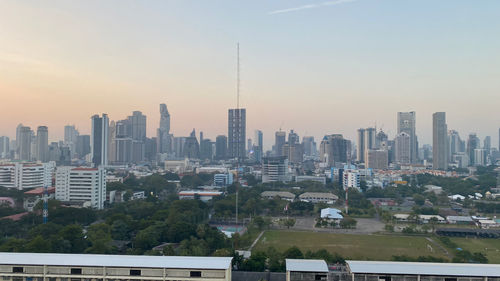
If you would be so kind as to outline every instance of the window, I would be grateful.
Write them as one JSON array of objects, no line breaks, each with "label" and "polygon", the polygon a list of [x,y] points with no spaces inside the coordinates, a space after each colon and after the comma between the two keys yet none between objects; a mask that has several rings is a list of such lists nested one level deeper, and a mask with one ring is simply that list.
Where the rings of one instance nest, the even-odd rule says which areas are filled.
[{"label": "window", "polygon": [[445,278],[445,281],[457,281],[457,278]]},{"label": "window", "polygon": [[82,269],[80,268],[71,268],[71,274],[74,275],[81,275],[82,273]]},{"label": "window", "polygon": [[24,272],[24,268],[22,267],[13,267],[12,270],[13,273],[22,273]]},{"label": "window", "polygon": [[201,271],[191,271],[190,273],[190,277],[201,277]]},{"label": "window", "polygon": [[131,269],[130,272],[130,276],[140,276],[141,274],[141,270],[135,270]]},{"label": "window", "polygon": [[379,281],[391,281],[391,277],[389,276],[379,276]]},{"label": "window", "polygon": [[327,276],[325,275],[315,275],[315,280],[327,280]]}]

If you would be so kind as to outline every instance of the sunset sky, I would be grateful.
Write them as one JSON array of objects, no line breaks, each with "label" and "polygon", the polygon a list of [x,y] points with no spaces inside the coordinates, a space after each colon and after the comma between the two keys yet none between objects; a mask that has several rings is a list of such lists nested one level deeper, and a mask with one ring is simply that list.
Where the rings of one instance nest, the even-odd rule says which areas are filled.
[{"label": "sunset sky", "polygon": [[236,105],[236,43],[241,42],[241,106],[247,108],[247,137],[253,137],[253,129],[263,129],[266,149],[271,147],[276,129],[295,130],[301,135],[315,135],[318,143],[324,134],[341,133],[355,141],[356,128],[377,125],[393,137],[396,130],[396,112],[401,111],[417,111],[417,133],[421,144],[432,142],[432,112],[446,111],[448,128],[458,130],[464,139],[469,132],[476,132],[481,139],[491,134],[493,146],[497,146],[500,121],[500,0],[419,0],[412,1],[390,0],[286,0],[218,1],[200,0],[154,1],[100,0],[48,1],[2,0],[0,4],[0,135],[15,136],[15,128],[20,122],[35,129],[39,125],[48,125],[50,141],[62,139],[64,124],[75,124],[82,134],[90,133],[90,115],[108,113],[111,120],[123,119],[136,109],[148,116],[148,136],[153,137],[159,121],[159,103],[166,103],[172,117],[172,131],[177,136],[185,136],[194,128],[213,140],[217,134],[227,134],[227,109]]}]

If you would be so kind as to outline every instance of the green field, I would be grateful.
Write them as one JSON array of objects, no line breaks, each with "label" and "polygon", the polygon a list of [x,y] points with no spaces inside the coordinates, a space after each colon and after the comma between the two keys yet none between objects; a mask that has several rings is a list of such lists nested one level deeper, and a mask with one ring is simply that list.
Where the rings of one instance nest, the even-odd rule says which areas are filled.
[{"label": "green field", "polygon": [[[404,255],[412,257],[425,256],[431,255],[437,257],[449,259],[442,250],[432,244],[423,237],[417,236],[375,235],[338,234],[328,233],[305,232],[285,231],[276,231],[272,230],[265,233],[256,246],[254,250],[264,250],[271,246],[281,251],[285,250],[292,246],[297,246],[303,251],[325,249],[332,253],[338,253],[347,259],[368,260],[391,260],[393,255]],[[428,247],[429,244],[433,247],[433,253]]]},{"label": "green field", "polygon": [[452,241],[459,245],[462,249],[467,250],[471,252],[480,252],[486,255],[490,263],[500,263],[500,239],[485,239],[463,238],[451,238]]}]

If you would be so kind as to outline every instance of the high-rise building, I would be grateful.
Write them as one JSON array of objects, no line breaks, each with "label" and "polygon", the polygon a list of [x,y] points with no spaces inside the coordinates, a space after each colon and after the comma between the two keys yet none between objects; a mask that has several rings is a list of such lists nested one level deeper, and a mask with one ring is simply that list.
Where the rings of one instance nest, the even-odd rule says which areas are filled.
[{"label": "high-rise building", "polygon": [[376,129],[374,128],[366,128],[364,131],[365,136],[364,137],[364,148],[363,150],[365,155],[364,157],[365,162],[367,158],[367,154],[369,150],[376,149]]},{"label": "high-rise building", "polygon": [[283,146],[283,148],[284,156],[288,159],[290,163],[297,164],[299,164],[303,162],[303,156],[304,154],[302,145],[300,143],[300,139],[297,133],[295,133],[292,129],[289,134],[288,142]]},{"label": "high-rise building", "polygon": [[216,159],[219,160],[223,160],[227,159],[227,137],[223,135],[220,135],[216,137]]},{"label": "high-rise building", "polygon": [[77,138],[76,144],[76,149],[77,157],[82,158],[83,158],[88,154],[90,153],[90,135],[79,135]]},{"label": "high-rise building", "polygon": [[462,149],[463,142],[460,137],[458,132],[454,130],[449,130],[448,135],[448,155],[449,161],[452,161],[454,155],[460,152],[464,152]]},{"label": "high-rise building", "polygon": [[74,201],[85,202],[89,207],[97,209],[103,209],[106,198],[106,173],[102,166],[98,168],[74,167],[68,167],[63,166],[57,167],[56,174],[56,192],[55,196],[57,200],[66,201]]},{"label": "high-rise building", "polygon": [[184,157],[192,159],[199,159],[200,155],[199,143],[196,137],[195,129],[194,128],[189,137],[186,138],[185,141],[183,149]]},{"label": "high-rise building", "polygon": [[467,142],[467,153],[469,157],[469,165],[473,165],[476,163],[475,158],[475,149],[479,149],[480,147],[480,141],[476,134],[474,133],[470,133]]},{"label": "high-rise building", "polygon": [[42,163],[47,162],[49,161],[48,140],[48,128],[45,126],[40,126],[37,128],[36,149],[37,153],[36,158],[36,160],[42,162]]},{"label": "high-rise building", "polygon": [[246,128],[246,109],[228,109],[228,153],[230,158],[236,158],[240,161],[245,158],[246,152],[245,154]]},{"label": "high-rise building", "polygon": [[388,139],[388,135],[384,132],[381,130],[376,134],[375,147],[378,149],[386,149]]},{"label": "high-rise building", "polygon": [[491,136],[486,136],[483,143],[483,149],[485,149],[488,155],[491,148]]},{"label": "high-rise building", "polygon": [[304,150],[304,155],[307,156],[313,156],[317,155],[317,145],[315,141],[313,136],[304,136],[302,141],[302,145]]},{"label": "high-rise building", "polygon": [[320,145],[320,161],[330,166],[335,166],[339,164],[347,163],[351,160],[350,157],[350,152],[351,148],[350,141],[343,138],[342,134],[334,134],[330,135],[326,135],[323,139]]},{"label": "high-rise building", "polygon": [[260,130],[255,130],[254,150],[254,155],[255,161],[259,163],[262,161],[263,153],[263,132]]},{"label": "high-rise building", "polygon": [[23,126],[19,128],[18,129],[18,139],[16,140],[18,147],[18,159],[22,161],[31,161],[31,152],[32,132],[30,128],[30,127]]},{"label": "high-rise building", "polygon": [[288,160],[285,156],[278,157],[264,157],[262,160],[262,183],[273,182],[287,182],[291,181],[291,176],[288,170]]},{"label": "high-rise building", "polygon": [[448,140],[447,131],[446,116],[445,112],[437,112],[433,114],[433,169],[447,170],[448,166]]},{"label": "high-rise building", "polygon": [[388,168],[389,158],[388,150],[369,150],[367,153],[366,168],[377,169],[383,170]]},{"label": "high-rise building", "polygon": [[286,141],[286,132],[280,130],[275,133],[275,137],[274,154],[276,156],[282,156],[284,155],[283,146],[285,145]]},{"label": "high-rise building", "polygon": [[0,159],[5,158],[10,158],[10,141],[9,137],[5,136],[1,136],[0,139]]},{"label": "high-rise building", "polygon": [[77,137],[79,136],[79,132],[78,131],[74,125],[66,125],[64,128],[64,144],[70,147],[71,153],[73,157],[77,157],[76,153]]},{"label": "high-rise building", "polygon": [[478,149],[474,149],[474,163],[473,161],[474,166],[486,166],[487,164],[487,154],[485,149],[484,149],[476,148]]},{"label": "high-rise building", "polygon": [[399,164],[410,164],[411,162],[411,149],[412,151],[411,137],[408,133],[404,132],[401,132],[396,136],[395,141],[395,161]]},{"label": "high-rise building", "polygon": [[157,149],[158,153],[167,153],[171,152],[172,140],[170,133],[170,115],[167,108],[166,104],[160,104],[160,122],[159,127],[157,131]]},{"label": "high-rise building", "polygon": [[365,161],[365,137],[365,129],[363,128],[361,128],[357,130],[357,155],[356,160],[360,163],[366,162]]},{"label": "high-rise building", "polygon": [[209,139],[204,138],[201,142],[200,145],[200,159],[203,160],[209,160],[209,161],[213,160],[213,151],[212,146],[213,148],[213,142]]},{"label": "high-rise building", "polygon": [[99,115],[95,115],[91,117],[92,124],[91,129],[91,150],[92,162],[94,167],[98,167],[102,165],[108,165],[109,127],[109,119],[107,114],[102,114],[102,117],[99,117]]},{"label": "high-rise building", "polygon": [[184,148],[186,141],[187,138],[185,137],[174,137],[173,140],[173,145],[175,156],[178,158],[184,157]]},{"label": "high-rise building", "polygon": [[397,117],[397,130],[398,134],[405,132],[409,137],[410,145],[409,143],[410,149],[410,158],[409,163],[416,163],[418,160],[418,143],[416,133],[416,114],[413,110],[412,112],[398,112]]},{"label": "high-rise building", "polygon": [[52,176],[55,165],[54,163],[28,163],[22,162],[20,163],[8,163],[0,164],[0,186],[8,188],[12,188],[20,190],[38,188],[52,185]]}]

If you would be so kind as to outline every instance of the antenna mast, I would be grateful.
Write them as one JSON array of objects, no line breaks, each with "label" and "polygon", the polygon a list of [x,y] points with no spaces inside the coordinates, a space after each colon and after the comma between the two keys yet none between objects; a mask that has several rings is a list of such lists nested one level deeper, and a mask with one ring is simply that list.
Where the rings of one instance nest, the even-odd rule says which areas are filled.
[{"label": "antenna mast", "polygon": [[240,105],[239,101],[240,97],[240,63],[239,46],[239,41],[237,44],[237,108],[239,111]]},{"label": "antenna mast", "polygon": [[238,223],[238,194],[239,174],[240,148],[241,126],[241,115],[239,99],[240,97],[240,64],[239,45],[239,41],[237,44],[237,92],[237,109],[236,111],[239,119],[238,122],[238,127],[239,135],[237,136],[236,161],[237,159],[236,181],[236,208],[235,212],[236,218],[236,226]]}]

